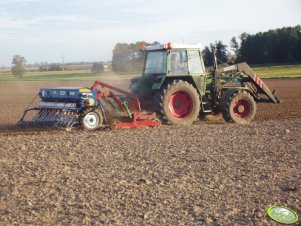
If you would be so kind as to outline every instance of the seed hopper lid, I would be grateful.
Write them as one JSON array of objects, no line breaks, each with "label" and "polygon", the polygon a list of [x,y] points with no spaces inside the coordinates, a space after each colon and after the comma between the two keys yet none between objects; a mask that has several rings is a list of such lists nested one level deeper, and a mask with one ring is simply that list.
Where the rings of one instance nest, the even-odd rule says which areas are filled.
[{"label": "seed hopper lid", "polygon": [[277,222],[284,224],[292,224],[297,222],[298,221],[298,217],[297,213],[290,209],[286,207],[278,206],[272,206],[267,209],[267,215],[272,219]]}]

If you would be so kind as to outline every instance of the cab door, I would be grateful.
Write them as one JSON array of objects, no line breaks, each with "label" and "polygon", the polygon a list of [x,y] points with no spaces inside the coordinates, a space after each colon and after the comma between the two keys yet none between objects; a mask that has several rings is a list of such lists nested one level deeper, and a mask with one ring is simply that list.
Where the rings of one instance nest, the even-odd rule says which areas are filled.
[{"label": "cab door", "polygon": [[205,68],[203,62],[201,53],[199,49],[190,49],[192,50],[187,50],[188,66],[189,76],[190,74],[197,85],[199,90],[200,90],[201,94],[204,94],[205,90]]}]

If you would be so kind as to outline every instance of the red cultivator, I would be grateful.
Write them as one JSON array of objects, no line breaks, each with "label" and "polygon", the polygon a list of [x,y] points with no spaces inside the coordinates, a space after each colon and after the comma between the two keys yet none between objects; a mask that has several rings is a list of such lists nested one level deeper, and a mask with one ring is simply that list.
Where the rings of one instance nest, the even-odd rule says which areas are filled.
[{"label": "red cultivator", "polygon": [[[92,87],[93,90],[97,90],[96,98],[99,100],[105,100],[106,103],[108,103],[116,109],[117,115],[115,115],[116,118],[112,120],[111,125],[112,128],[124,128],[143,127],[147,126],[154,127],[158,126],[161,124],[157,117],[156,118],[156,113],[147,114],[143,113],[141,109],[140,104],[138,97],[126,91],[120,89],[99,81],[95,81],[94,85]],[[100,87],[109,89],[106,91],[101,91],[99,88]],[[114,94],[113,91],[117,92],[122,94],[122,96]],[[104,102],[103,107],[107,106]]]}]

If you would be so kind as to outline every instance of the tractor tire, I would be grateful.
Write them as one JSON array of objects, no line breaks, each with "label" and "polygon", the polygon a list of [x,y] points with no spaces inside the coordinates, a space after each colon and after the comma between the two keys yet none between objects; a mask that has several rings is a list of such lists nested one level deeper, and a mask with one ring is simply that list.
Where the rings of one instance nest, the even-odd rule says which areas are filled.
[{"label": "tractor tire", "polygon": [[238,92],[240,90],[238,89],[232,88],[234,89],[229,89],[222,94],[220,102],[220,107],[221,111],[226,108],[227,102],[226,100],[232,95],[233,95],[234,92]]},{"label": "tractor tire", "polygon": [[250,93],[245,90],[241,89],[231,89],[227,91],[226,91],[222,97],[221,104],[221,108],[223,117],[226,122],[228,122],[240,124],[246,124],[250,123],[253,119],[256,113],[256,104],[254,99],[250,94]]},{"label": "tractor tire", "polygon": [[160,106],[161,101],[161,97],[163,94],[163,93],[160,89],[158,92],[157,90],[153,96],[153,102],[152,100],[153,105],[152,109],[159,117],[161,114],[161,104]]},{"label": "tractor tire", "polygon": [[84,129],[91,131],[98,129],[103,123],[103,117],[102,112],[98,109],[91,109],[93,110],[88,110],[85,112],[84,112],[82,117],[81,118],[81,123]]},{"label": "tractor tire", "polygon": [[160,107],[162,117],[166,122],[170,124],[181,125],[189,125],[193,123],[198,117],[200,110],[200,97],[196,89],[192,85],[185,81],[179,80],[174,80],[172,84],[168,84],[166,88],[161,93],[158,103]]}]

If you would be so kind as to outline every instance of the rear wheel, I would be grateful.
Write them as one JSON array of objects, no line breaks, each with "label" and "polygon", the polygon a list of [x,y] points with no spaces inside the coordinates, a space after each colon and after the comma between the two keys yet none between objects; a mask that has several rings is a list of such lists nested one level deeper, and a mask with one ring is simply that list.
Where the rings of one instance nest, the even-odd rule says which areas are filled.
[{"label": "rear wheel", "polygon": [[199,95],[196,90],[192,85],[185,81],[175,80],[173,83],[168,85],[163,91],[159,99],[159,105],[161,109],[161,113],[163,117],[163,119],[172,124],[185,125],[189,125],[193,123],[197,118],[199,114],[200,108],[200,100]]},{"label": "rear wheel", "polygon": [[159,91],[156,91],[153,96],[153,107],[152,105],[153,111],[155,111],[159,117],[161,114],[161,108],[160,103],[161,105],[161,99],[163,95],[163,93],[160,89]]},{"label": "rear wheel", "polygon": [[85,129],[90,131],[98,129],[103,122],[103,119],[102,114],[99,110],[95,109],[97,110],[92,110],[85,112],[82,118],[82,124]]},{"label": "rear wheel", "polygon": [[256,111],[256,104],[252,96],[245,90],[227,90],[229,91],[225,92],[222,98],[221,105],[223,117],[227,122],[232,122],[240,124],[247,124],[251,122],[255,115]]}]

